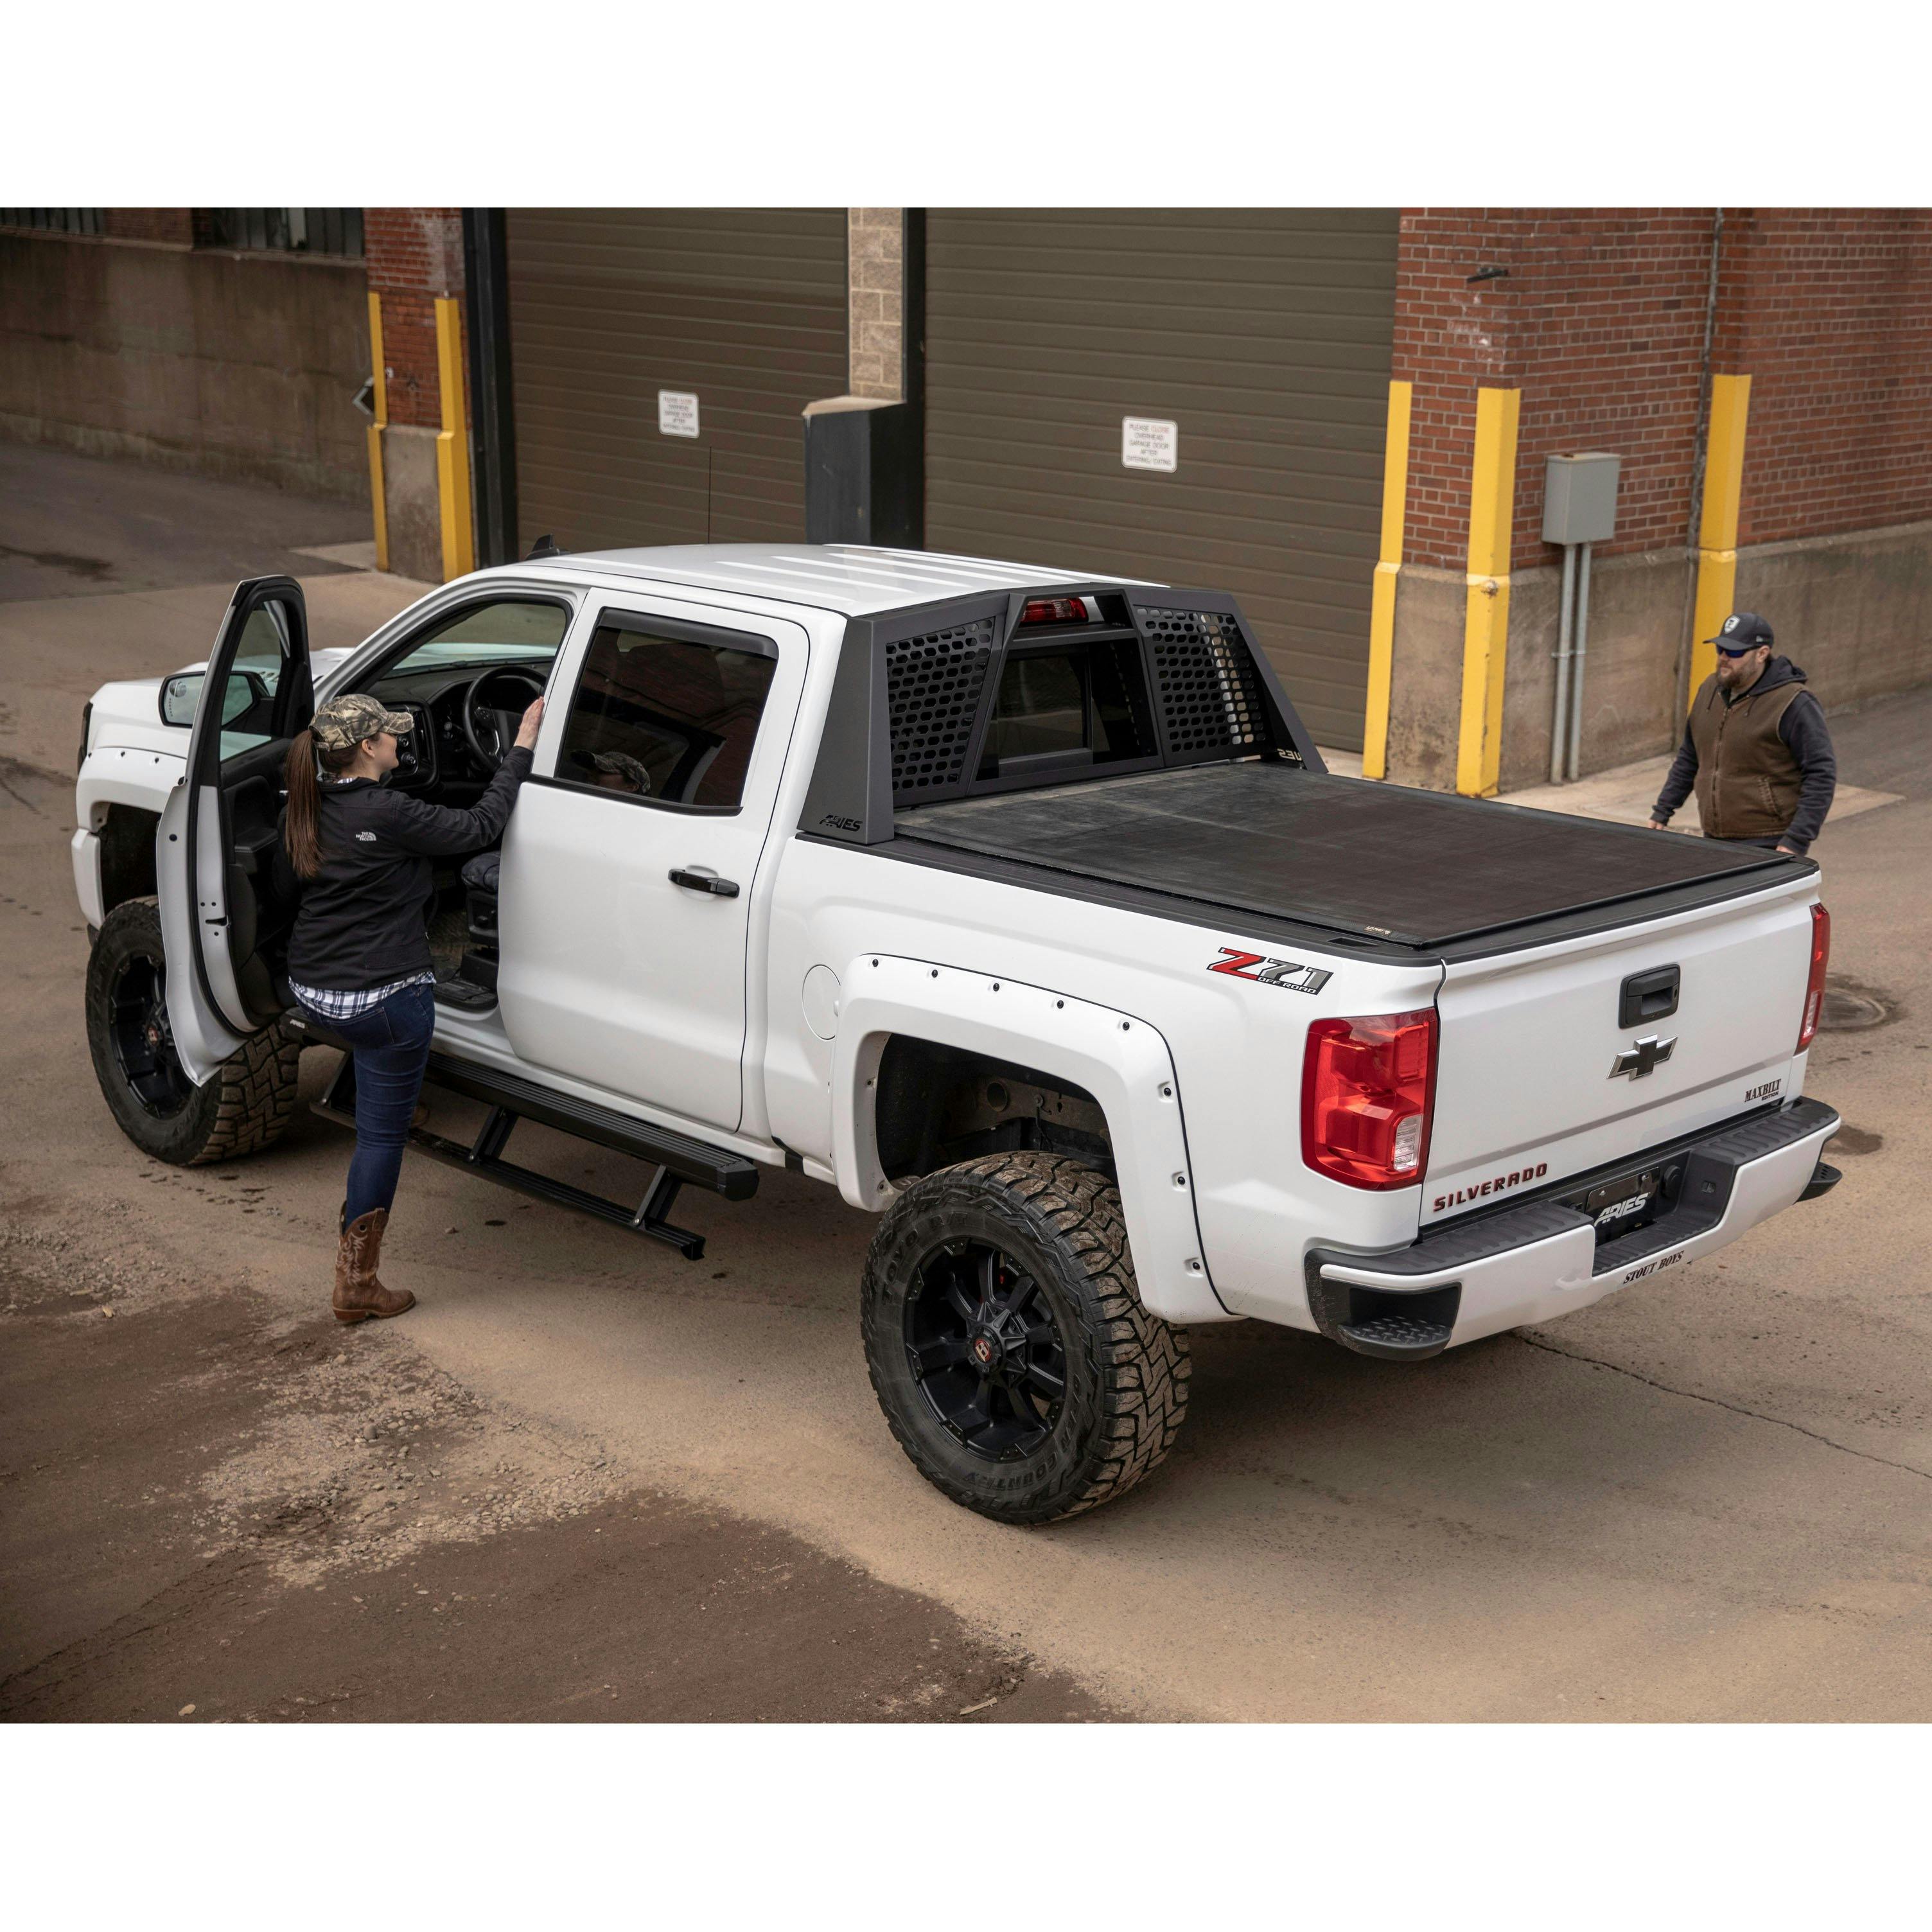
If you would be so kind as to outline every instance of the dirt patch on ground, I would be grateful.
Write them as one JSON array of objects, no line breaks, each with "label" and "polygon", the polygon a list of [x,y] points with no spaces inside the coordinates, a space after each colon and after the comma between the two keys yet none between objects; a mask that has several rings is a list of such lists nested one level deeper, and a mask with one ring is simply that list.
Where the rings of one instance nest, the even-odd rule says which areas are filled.
[{"label": "dirt patch on ground", "polygon": [[422,1358],[398,1324],[344,1328],[327,1316],[290,1321],[245,1290],[195,1288],[90,1258],[58,1234],[15,1226],[0,1232],[0,1717],[10,1720],[536,1719],[702,1720],[1075,1719],[1109,1714],[1076,1686],[984,1640],[928,1599],[880,1583],[788,1534],[628,1485],[595,1442],[566,1438],[480,1400]]}]

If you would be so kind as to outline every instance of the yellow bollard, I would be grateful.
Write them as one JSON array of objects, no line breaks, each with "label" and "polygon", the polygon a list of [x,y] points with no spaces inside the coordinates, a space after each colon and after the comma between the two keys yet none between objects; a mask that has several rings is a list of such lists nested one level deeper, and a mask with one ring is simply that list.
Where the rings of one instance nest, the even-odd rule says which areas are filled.
[{"label": "yellow bollard", "polygon": [[460,304],[454,298],[437,298],[435,303],[442,426],[436,441],[442,561],[446,582],[470,573],[475,567],[470,477]]},{"label": "yellow bollard", "polygon": [[1364,776],[1378,780],[1386,777],[1388,736],[1392,689],[1393,642],[1396,584],[1402,563],[1413,384],[1406,381],[1391,381],[1389,395],[1380,544],[1372,595],[1370,645],[1364,727]]},{"label": "yellow bollard", "polygon": [[1465,796],[1491,796],[1498,790],[1504,688],[1507,647],[1516,460],[1520,391],[1482,387],[1479,391],[1472,478],[1464,649],[1456,789]]}]

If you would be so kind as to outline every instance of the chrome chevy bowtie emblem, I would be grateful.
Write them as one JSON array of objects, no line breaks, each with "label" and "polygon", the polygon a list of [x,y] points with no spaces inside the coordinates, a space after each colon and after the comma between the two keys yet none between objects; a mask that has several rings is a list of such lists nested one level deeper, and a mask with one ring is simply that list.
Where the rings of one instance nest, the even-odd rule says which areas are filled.
[{"label": "chrome chevy bowtie emblem", "polygon": [[1659,1064],[1670,1058],[1677,1041],[1675,1036],[1666,1040],[1652,1036],[1638,1040],[1630,1049],[1620,1052],[1614,1060],[1610,1077],[1642,1078],[1649,1075]]}]

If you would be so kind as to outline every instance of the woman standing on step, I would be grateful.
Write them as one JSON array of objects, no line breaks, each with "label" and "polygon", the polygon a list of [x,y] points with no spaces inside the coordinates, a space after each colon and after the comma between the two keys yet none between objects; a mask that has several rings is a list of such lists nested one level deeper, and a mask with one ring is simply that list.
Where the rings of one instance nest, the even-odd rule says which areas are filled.
[{"label": "woman standing on step", "polygon": [[476,806],[467,810],[446,808],[385,788],[398,764],[397,736],[412,729],[412,718],[364,694],[332,698],[292,742],[287,761],[284,846],[302,889],[287,959],[291,988],[302,1008],[354,1050],[356,1138],[340,1222],[333,1306],[344,1323],[400,1314],[415,1304],[412,1292],[386,1289],[377,1277],[380,1252],[430,1051],[434,1018],[434,972],[426,926],[434,889],[431,860],[491,846],[502,832],[530,763],[544,706],[539,698],[524,714],[513,748]]}]

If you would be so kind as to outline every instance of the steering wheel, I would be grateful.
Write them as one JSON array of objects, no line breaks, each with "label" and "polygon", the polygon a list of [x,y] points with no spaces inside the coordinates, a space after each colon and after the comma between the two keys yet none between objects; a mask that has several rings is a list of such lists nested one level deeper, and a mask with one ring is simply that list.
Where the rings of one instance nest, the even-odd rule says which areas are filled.
[{"label": "steering wheel", "polygon": [[[465,689],[460,710],[460,723],[469,746],[478,760],[492,771],[500,766],[513,746],[523,712],[529,701],[543,695],[544,684],[529,674],[496,668],[483,672]],[[514,708],[506,709],[487,702],[485,688],[494,681],[525,688],[529,695]]]}]

